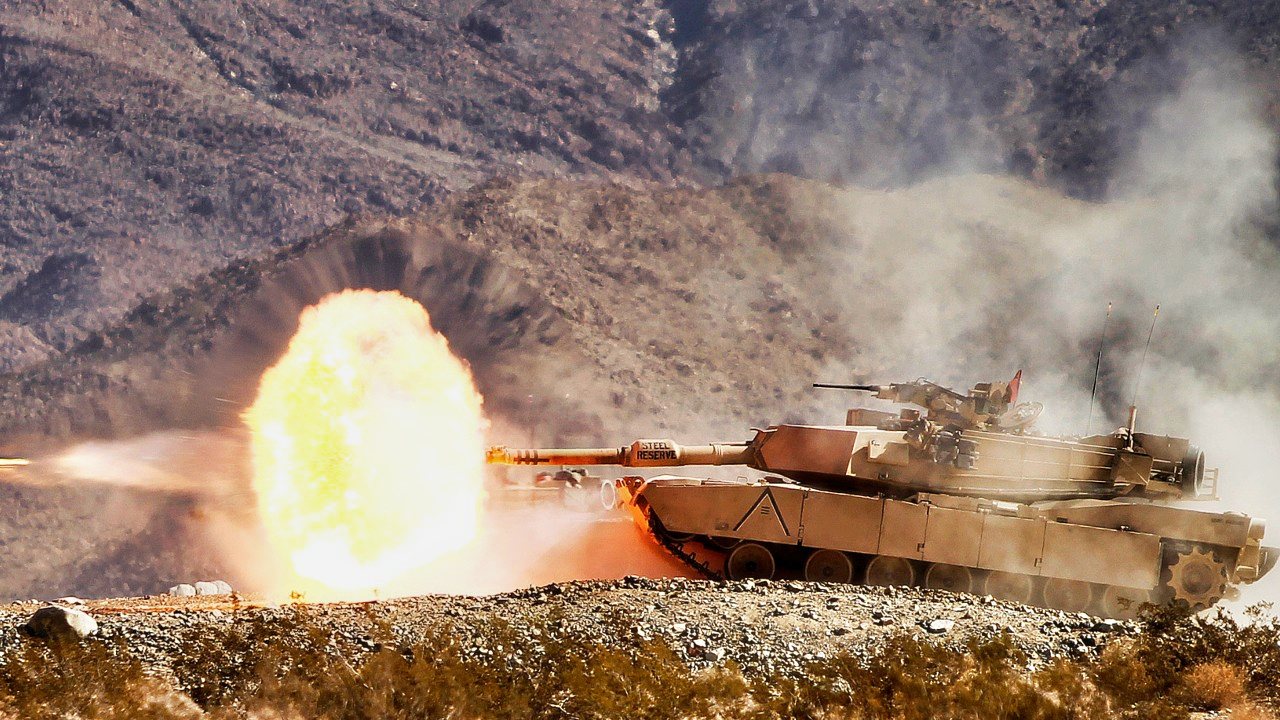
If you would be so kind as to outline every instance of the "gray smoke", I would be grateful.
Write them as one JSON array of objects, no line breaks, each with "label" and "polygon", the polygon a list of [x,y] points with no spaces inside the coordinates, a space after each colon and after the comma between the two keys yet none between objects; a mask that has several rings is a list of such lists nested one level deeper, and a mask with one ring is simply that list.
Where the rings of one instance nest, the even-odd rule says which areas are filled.
[{"label": "gray smoke", "polygon": [[[847,190],[838,199],[846,222],[831,259],[838,280],[831,290],[861,347],[851,365],[831,369],[863,381],[890,381],[925,376],[961,387],[985,379],[1007,379],[1018,367],[1025,370],[1024,398],[1048,405],[1042,431],[1082,434],[1088,414],[1095,359],[1108,301],[1115,302],[1092,431],[1110,430],[1122,423],[1128,403],[1138,397],[1140,430],[1191,437],[1222,470],[1222,508],[1280,520],[1276,483],[1280,446],[1280,253],[1264,227],[1276,211],[1276,136],[1265,120],[1244,64],[1224,51],[1205,52],[1202,39],[1193,54],[1176,55],[1177,89],[1151,106],[1119,165],[1104,202],[1086,202],[1007,176],[974,174],[940,177],[894,191]],[[1138,374],[1155,305],[1162,306],[1144,369]]]}]

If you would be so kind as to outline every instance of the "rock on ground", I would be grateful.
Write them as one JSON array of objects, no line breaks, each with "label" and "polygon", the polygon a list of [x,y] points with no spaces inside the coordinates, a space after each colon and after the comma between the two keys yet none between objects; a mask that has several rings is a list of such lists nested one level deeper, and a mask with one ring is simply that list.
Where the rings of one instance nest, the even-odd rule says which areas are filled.
[{"label": "rock on ground", "polygon": [[80,640],[97,633],[99,629],[97,622],[85,612],[71,608],[55,605],[51,605],[39,609],[30,617],[23,627],[32,636],[50,639],[71,639]]}]

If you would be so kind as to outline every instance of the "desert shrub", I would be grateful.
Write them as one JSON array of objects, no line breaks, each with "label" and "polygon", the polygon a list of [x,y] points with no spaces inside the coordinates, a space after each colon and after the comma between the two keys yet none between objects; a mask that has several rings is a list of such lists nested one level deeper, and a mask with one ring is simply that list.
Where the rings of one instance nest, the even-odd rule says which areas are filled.
[{"label": "desert shrub", "polygon": [[1180,682],[1179,693],[1190,707],[1205,710],[1218,710],[1238,706],[1245,698],[1244,673],[1240,668],[1220,660],[1194,665],[1183,673]]},{"label": "desert shrub", "polygon": [[554,617],[538,627],[517,629],[500,620],[458,629],[439,626],[411,644],[398,643],[389,627],[378,627],[363,643],[374,651],[355,654],[339,645],[342,637],[301,610],[268,621],[246,622],[203,631],[172,661],[176,685],[150,676],[123,644],[96,639],[66,646],[23,638],[0,657],[0,718],[192,718],[204,713],[211,718],[347,720],[447,717],[540,720],[608,718],[754,720],[791,717],[800,720],[904,720],[990,718],[1016,720],[1184,720],[1191,710],[1229,707],[1244,720],[1276,720],[1264,707],[1277,690],[1267,684],[1280,667],[1275,622],[1260,616],[1250,625],[1228,618],[1150,618],[1146,634],[1113,642],[1098,660],[1059,660],[1037,670],[1008,636],[957,648],[904,636],[891,639],[867,656],[847,653],[809,663],[800,676],[747,677],[734,665],[694,672],[677,652],[661,640],[614,647],[561,632],[566,625]]},{"label": "desert shrub", "polygon": [[[1207,709],[1217,703],[1245,705],[1247,696],[1270,703],[1280,699],[1280,626],[1266,604],[1250,608],[1242,618],[1218,612],[1189,617],[1171,610],[1151,610],[1143,618],[1143,632],[1135,637],[1113,642],[1091,668],[1094,683],[1110,697],[1116,709],[1127,716],[1147,718],[1186,718],[1189,710]],[[1256,712],[1265,712],[1258,706],[1252,706]]]},{"label": "desert shrub", "polygon": [[187,640],[182,652],[174,655],[172,669],[180,687],[201,707],[210,708],[236,704],[237,700],[257,694],[262,685],[273,678],[293,673],[308,676],[328,670],[337,650],[331,646],[329,633],[310,617],[302,605],[293,615],[270,619],[258,619],[232,626],[214,626]]},{"label": "desert shrub", "polygon": [[1149,670],[1147,663],[1148,659],[1133,643],[1120,642],[1109,645],[1091,668],[1092,680],[1101,691],[1122,706],[1129,706],[1152,698],[1159,686]]},{"label": "desert shrub", "polygon": [[419,642],[403,647],[389,642],[356,666],[337,653],[315,652],[315,640],[294,642],[305,635],[292,631],[228,675],[224,672],[218,693],[201,695],[219,702],[207,706],[217,715],[228,717],[273,715],[348,720],[382,718],[478,717],[499,719],[571,718],[668,718],[729,717],[746,694],[746,684],[736,667],[694,673],[668,645],[656,642],[642,644],[634,653],[581,639],[560,638],[534,642],[499,620],[471,630],[466,648],[448,628],[435,629]]},{"label": "desert shrub", "polygon": [[1112,716],[1113,699],[1100,688],[1091,675],[1087,666],[1059,659],[1033,675],[1033,683],[1045,696],[1047,700],[1061,710],[1063,717],[1073,720],[1090,720]]},{"label": "desert shrub", "polygon": [[1028,659],[1007,636],[984,642],[971,642],[964,650],[952,649],[904,636],[890,640],[883,648],[866,659],[846,654],[810,664],[804,681],[757,680],[753,685],[753,696],[761,717],[929,720],[944,718],[975,718],[1043,720],[1100,720],[1106,717],[1107,700],[1091,686],[1086,675],[1078,669],[1069,674],[1064,666],[1046,674],[1031,674],[1026,671]]},{"label": "desert shrub", "polygon": [[31,639],[23,639],[0,660],[0,716],[33,720],[60,718],[93,718],[99,720],[184,720],[201,716],[200,710],[185,696],[166,683],[146,674],[141,663],[131,657],[123,646],[115,643],[93,642],[82,644],[71,642],[47,642]]},{"label": "desert shrub", "polygon": [[1166,693],[1180,686],[1184,672],[1197,665],[1220,662],[1243,670],[1246,693],[1258,699],[1274,702],[1280,700],[1280,620],[1270,612],[1271,606],[1263,604],[1249,608],[1242,619],[1222,612],[1214,612],[1199,616],[1183,617],[1167,611],[1148,615],[1144,622],[1144,632],[1137,637],[1133,646],[1135,660],[1144,666],[1154,685],[1154,693]]},{"label": "desert shrub", "polygon": [[552,697],[541,709],[554,711],[552,717],[562,713],[567,717],[656,719],[670,717],[731,717],[746,696],[747,685],[736,665],[692,674],[680,657],[665,643],[652,641],[643,645],[639,654],[640,663],[628,653],[602,648],[564,647],[556,650],[570,652],[558,673],[559,685]]}]

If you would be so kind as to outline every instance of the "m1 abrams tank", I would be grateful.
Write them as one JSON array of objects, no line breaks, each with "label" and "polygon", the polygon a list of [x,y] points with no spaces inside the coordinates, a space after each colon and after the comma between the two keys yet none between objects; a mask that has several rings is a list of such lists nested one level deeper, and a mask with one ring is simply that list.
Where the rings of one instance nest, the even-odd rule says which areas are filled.
[{"label": "m1 abrams tank", "polygon": [[777,425],[758,431],[746,442],[681,445],[666,439],[637,441],[628,446],[596,449],[489,449],[488,462],[515,465],[612,465],[636,468],[738,464],[767,474],[758,479],[733,481],[680,476],[624,477],[603,486],[608,504],[623,506],[672,553],[708,577],[733,579],[791,577],[814,581],[923,586],[1117,617],[1131,616],[1143,604],[1171,605],[1190,611],[1205,609],[1268,572],[1278,559],[1276,549],[1263,547],[1264,521],[1238,513],[1195,510],[1179,501],[1216,499],[1218,472],[1205,467],[1204,455],[1186,439],[1135,432],[1132,408],[1128,425],[1108,434],[1064,438],[1042,437],[1028,431],[1043,408],[1037,403],[1016,403],[1021,373],[1008,383],[980,383],[965,395],[926,380],[888,385],[819,385],[875,393],[880,399],[919,406],[894,413],[861,408],[850,410],[844,426]]}]

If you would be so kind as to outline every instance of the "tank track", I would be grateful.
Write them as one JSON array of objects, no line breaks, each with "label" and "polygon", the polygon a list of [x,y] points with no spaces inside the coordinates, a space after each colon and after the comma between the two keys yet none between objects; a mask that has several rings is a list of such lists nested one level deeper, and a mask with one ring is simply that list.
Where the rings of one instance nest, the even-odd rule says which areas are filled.
[{"label": "tank track", "polygon": [[[722,555],[727,559],[728,552],[717,548],[703,539],[693,538],[681,541],[671,537],[657,528],[650,526],[647,533],[662,547],[673,556],[689,567],[708,579],[724,582],[728,580],[725,573],[716,569],[711,565],[699,559],[697,555],[686,548],[696,546]],[[1182,610],[1199,611],[1215,604],[1221,597],[1215,597],[1208,602],[1187,607],[1174,605]],[[858,585],[866,584],[856,579],[851,584]],[[1053,607],[1037,603],[1032,603],[1044,607]]]},{"label": "tank track", "polygon": [[707,578],[720,581],[726,581],[724,573],[715,571],[707,564],[697,559],[695,555],[684,550],[685,546],[696,542],[701,545],[702,543],[694,539],[678,542],[662,533],[650,528],[650,535],[663,547],[678,559]]}]

